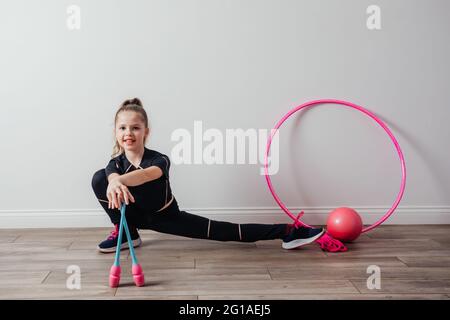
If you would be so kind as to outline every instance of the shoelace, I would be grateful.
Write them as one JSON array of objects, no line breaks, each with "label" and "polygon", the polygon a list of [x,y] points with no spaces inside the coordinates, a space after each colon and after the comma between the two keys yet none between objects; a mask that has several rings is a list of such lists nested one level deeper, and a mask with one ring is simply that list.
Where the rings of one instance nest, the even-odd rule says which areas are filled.
[{"label": "shoelace", "polygon": [[330,252],[344,252],[348,250],[346,246],[341,242],[339,240],[335,239],[327,232],[325,232],[323,236],[316,240],[316,241],[320,246],[322,250]]},{"label": "shoelace", "polygon": [[112,231],[111,232],[109,238],[108,236],[108,240],[115,240],[113,239],[117,238],[118,234],[118,225],[115,225],[115,229]]}]

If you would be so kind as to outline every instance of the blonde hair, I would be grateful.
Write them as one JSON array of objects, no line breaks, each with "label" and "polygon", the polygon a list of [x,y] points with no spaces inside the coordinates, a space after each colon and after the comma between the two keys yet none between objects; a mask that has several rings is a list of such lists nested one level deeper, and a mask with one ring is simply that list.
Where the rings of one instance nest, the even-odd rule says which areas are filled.
[{"label": "blonde hair", "polygon": [[[115,115],[114,124],[115,127],[118,117],[119,113],[123,111],[132,111],[138,113],[145,125],[145,128],[149,128],[147,113],[143,107],[141,100],[137,98],[132,98],[134,99],[129,99],[124,101],[120,106]],[[124,149],[120,146],[116,139],[114,134],[114,139],[115,143],[111,157],[111,159],[123,153]],[[148,135],[144,139],[144,147],[146,142]]]}]

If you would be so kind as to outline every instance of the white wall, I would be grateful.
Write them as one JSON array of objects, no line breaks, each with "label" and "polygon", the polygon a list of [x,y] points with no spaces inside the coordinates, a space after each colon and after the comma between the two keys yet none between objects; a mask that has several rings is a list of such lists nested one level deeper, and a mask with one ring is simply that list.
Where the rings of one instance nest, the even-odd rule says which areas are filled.
[{"label": "white wall", "polygon": [[[0,135],[2,142],[0,161],[0,227],[104,226],[109,224],[90,187],[92,174],[107,163],[112,149],[113,117],[117,107],[124,99],[137,96],[142,99],[151,119],[153,129],[149,147],[170,155],[176,143],[169,138],[174,130],[184,127],[193,133],[194,120],[202,120],[204,129],[269,129],[290,109],[311,99],[334,98],[352,101],[367,108],[385,120],[397,138],[405,154],[408,175],[406,192],[398,210],[388,223],[450,223],[450,182],[448,137],[450,53],[448,37],[450,4],[447,0],[419,1],[394,1],[206,0],[112,1],[62,0],[22,1],[2,1],[0,12],[0,96],[1,100]],[[362,212],[367,224],[373,221],[392,205],[400,185],[400,166],[394,149],[385,133],[369,118],[353,110],[330,105],[313,109],[293,118],[284,126],[280,136],[280,172],[271,179],[288,207],[307,209],[307,221],[322,223],[329,209],[343,205],[353,206]],[[287,221],[269,193],[258,164],[240,165],[172,165],[172,188],[182,209],[222,219],[261,222]],[[366,8],[373,3],[381,8],[381,30],[368,30]],[[66,25],[69,4],[81,7],[81,30],[69,30]]]}]

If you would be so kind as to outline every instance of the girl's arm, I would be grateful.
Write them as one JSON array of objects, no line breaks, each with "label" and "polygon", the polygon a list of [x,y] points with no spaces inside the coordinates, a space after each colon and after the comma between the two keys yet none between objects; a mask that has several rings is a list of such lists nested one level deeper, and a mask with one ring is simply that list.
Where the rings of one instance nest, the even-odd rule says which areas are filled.
[{"label": "girl's arm", "polygon": [[107,177],[108,183],[110,182],[117,177],[121,176],[120,175],[116,173],[112,173]]},{"label": "girl's arm", "polygon": [[127,186],[137,186],[156,179],[160,178],[163,174],[162,170],[156,166],[151,166],[144,169],[139,170],[135,170],[131,172],[122,175],[114,176],[112,174],[107,178],[112,177],[112,179],[118,179],[123,184]]}]

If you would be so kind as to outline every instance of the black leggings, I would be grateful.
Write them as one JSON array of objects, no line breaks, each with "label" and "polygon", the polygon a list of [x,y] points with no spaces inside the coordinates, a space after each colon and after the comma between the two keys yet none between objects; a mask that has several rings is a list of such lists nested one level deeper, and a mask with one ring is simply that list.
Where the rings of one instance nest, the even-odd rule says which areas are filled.
[{"label": "black leggings", "polygon": [[[127,221],[130,228],[148,229],[164,233],[187,237],[223,241],[233,241],[252,242],[260,240],[282,239],[287,233],[290,228],[289,224],[240,224],[211,220],[207,218],[179,210],[178,204],[175,198],[167,208],[158,212],[150,212],[146,210],[145,201],[145,194],[151,191],[146,183],[139,186],[128,188],[136,201],[127,205],[126,214]],[[106,194],[108,183],[104,168],[94,174],[92,181],[92,187],[97,198],[104,209],[114,225],[120,223],[120,210],[116,209],[109,209]]]}]

